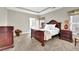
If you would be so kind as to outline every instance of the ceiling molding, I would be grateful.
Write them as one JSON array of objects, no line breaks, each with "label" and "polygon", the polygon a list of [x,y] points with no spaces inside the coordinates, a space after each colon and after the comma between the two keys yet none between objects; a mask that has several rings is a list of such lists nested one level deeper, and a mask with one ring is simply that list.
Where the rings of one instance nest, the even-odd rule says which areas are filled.
[{"label": "ceiling molding", "polygon": [[17,11],[21,12],[28,13],[36,15],[42,15],[48,13],[52,11],[58,10],[59,9],[63,7],[48,7],[40,11],[35,11],[21,7],[7,7],[7,9]]},{"label": "ceiling molding", "polygon": [[[40,11],[34,11],[27,8],[19,7],[15,7],[17,8],[25,10],[32,11],[30,12],[40,13],[50,8],[52,7],[48,7]],[[32,8],[33,8],[33,7],[32,6]]]},{"label": "ceiling molding", "polygon": [[49,9],[50,8],[56,8],[54,7],[49,7],[45,9],[40,11],[39,13],[40,13]]}]

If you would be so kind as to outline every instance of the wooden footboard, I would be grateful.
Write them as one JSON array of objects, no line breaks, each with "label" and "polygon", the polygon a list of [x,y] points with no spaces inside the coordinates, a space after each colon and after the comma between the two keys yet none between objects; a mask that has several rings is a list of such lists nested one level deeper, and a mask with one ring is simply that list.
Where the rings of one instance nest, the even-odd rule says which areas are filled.
[{"label": "wooden footboard", "polygon": [[31,29],[31,39],[33,37],[34,38],[40,42],[42,46],[46,45],[44,43],[44,31],[37,30]]}]

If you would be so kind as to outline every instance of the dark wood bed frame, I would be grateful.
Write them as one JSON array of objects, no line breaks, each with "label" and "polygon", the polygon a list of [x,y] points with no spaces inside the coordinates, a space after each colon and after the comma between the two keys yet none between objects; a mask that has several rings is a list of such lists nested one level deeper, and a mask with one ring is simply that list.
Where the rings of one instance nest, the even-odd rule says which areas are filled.
[{"label": "dark wood bed frame", "polygon": [[[31,39],[33,37],[34,38],[40,42],[42,46],[45,46],[44,33],[44,31],[37,30],[31,29]],[[61,23],[54,20],[52,20],[46,24],[56,24],[56,27],[60,29],[61,31]],[[60,32],[58,35],[60,39]]]}]

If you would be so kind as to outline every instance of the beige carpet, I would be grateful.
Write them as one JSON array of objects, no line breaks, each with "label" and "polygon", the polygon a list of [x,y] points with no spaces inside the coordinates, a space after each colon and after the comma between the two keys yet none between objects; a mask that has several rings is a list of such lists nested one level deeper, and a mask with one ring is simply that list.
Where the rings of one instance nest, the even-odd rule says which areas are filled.
[{"label": "beige carpet", "polygon": [[36,40],[35,39],[31,39],[29,35],[27,34],[23,34],[25,35],[22,35],[18,37],[14,37],[14,47],[12,48],[10,48],[3,51],[78,51],[79,49],[79,42],[75,48],[74,43],[66,42],[68,41],[61,40],[56,37],[53,38],[47,42],[45,42],[45,47],[42,47],[40,43]]}]

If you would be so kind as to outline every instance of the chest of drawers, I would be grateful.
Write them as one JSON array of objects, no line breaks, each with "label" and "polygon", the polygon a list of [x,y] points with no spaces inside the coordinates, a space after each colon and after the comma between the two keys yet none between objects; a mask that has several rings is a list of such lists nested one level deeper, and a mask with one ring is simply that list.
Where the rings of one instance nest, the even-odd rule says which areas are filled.
[{"label": "chest of drawers", "polygon": [[13,47],[13,26],[0,26],[0,50],[2,50],[8,48]]},{"label": "chest of drawers", "polygon": [[65,41],[73,42],[72,36],[72,32],[68,30],[61,30],[60,37],[62,40],[67,40]]}]

